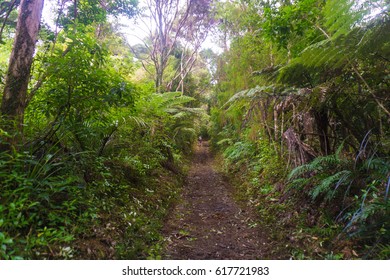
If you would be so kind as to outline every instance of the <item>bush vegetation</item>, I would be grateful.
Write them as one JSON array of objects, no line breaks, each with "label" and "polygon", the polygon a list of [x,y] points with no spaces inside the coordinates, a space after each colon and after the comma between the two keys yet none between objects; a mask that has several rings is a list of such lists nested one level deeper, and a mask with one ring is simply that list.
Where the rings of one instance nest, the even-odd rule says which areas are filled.
[{"label": "bush vegetation", "polygon": [[226,172],[239,179],[241,197],[247,202],[257,207],[264,225],[272,228],[277,245],[288,243],[289,253],[283,257],[302,258],[371,258],[387,259],[389,255],[389,147],[389,78],[388,8],[383,1],[329,1],[301,0],[297,1],[242,1],[238,4],[229,3],[221,4],[219,14],[224,19],[223,30],[231,40],[230,49],[221,54],[216,75],[217,83],[211,112],[213,124],[211,131],[215,149],[222,151],[225,159]]}]

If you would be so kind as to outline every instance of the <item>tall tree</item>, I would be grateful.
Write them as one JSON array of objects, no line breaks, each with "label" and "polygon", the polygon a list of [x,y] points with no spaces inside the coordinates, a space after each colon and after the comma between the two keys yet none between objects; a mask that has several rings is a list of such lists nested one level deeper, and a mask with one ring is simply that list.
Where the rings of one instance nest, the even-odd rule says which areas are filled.
[{"label": "tall tree", "polygon": [[[137,57],[142,62],[145,69],[149,74],[154,76],[156,91],[161,93],[166,90],[183,90],[183,81],[191,71],[197,59],[200,48],[207,36],[213,21],[211,10],[213,0],[172,0],[168,1],[156,0],[146,0],[146,7],[147,15],[143,15],[141,19],[147,29],[148,34],[147,38],[143,40],[148,52],[148,57]],[[181,60],[175,70],[174,76],[167,80],[164,74],[173,53],[176,53],[175,57]],[[137,55],[137,50],[132,51]]]},{"label": "tall tree", "polygon": [[182,1],[178,0],[165,1],[161,0],[148,0],[147,3],[150,14],[151,22],[150,26],[154,26],[156,29],[150,29],[150,36],[152,40],[152,44],[150,53],[150,57],[153,62],[156,71],[155,76],[156,91],[161,93],[162,89],[164,72],[168,62],[168,60],[176,44],[178,37],[182,30],[188,17],[193,0],[188,0],[184,1],[184,5],[180,5]]},{"label": "tall tree", "polygon": [[[14,123],[8,129],[14,128],[17,134],[22,132],[23,121],[28,85],[30,77],[30,71],[33,59],[42,12],[44,0],[22,0],[20,6],[15,39],[9,62],[9,64],[1,107],[1,113],[5,118],[7,122]],[[10,139],[12,145],[16,144],[16,136]]]},{"label": "tall tree", "polygon": [[[179,35],[179,42],[181,43],[176,46],[181,49],[179,67],[177,67],[176,72],[174,76],[167,86],[169,92],[173,89],[180,90],[184,95],[184,81],[188,75],[192,72],[194,66],[199,57],[200,50],[215,22],[212,11],[212,0],[195,0],[190,8],[188,17],[184,27]],[[175,89],[172,87],[174,83],[178,83]]]}]

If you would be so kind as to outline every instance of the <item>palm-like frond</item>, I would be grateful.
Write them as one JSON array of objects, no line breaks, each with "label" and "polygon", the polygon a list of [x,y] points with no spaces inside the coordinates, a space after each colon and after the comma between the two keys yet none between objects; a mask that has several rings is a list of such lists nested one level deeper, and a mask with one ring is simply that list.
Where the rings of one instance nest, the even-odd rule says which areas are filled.
[{"label": "palm-like frond", "polygon": [[368,9],[361,4],[357,3],[357,1],[345,0],[330,0],[326,2],[324,10],[326,20],[325,25],[327,27],[327,31],[331,34],[334,39],[342,35],[344,35],[351,31],[351,29],[359,23],[369,11]]},{"label": "palm-like frond", "polygon": [[129,116],[126,118],[124,118],[124,122],[130,122],[135,124],[139,127],[142,128],[149,127],[149,125],[147,121],[144,118],[136,116]]},{"label": "palm-like frond", "polygon": [[236,101],[241,99],[252,98],[261,94],[269,94],[274,91],[274,87],[272,86],[256,86],[255,88],[251,88],[251,89],[241,91],[233,95],[228,101],[225,105]]},{"label": "palm-like frond", "polygon": [[157,95],[161,102],[160,101],[159,108],[160,108],[164,110],[177,106],[185,104],[194,100],[194,98],[187,96],[183,95],[179,92],[170,92],[166,93]]},{"label": "palm-like frond", "polygon": [[[373,11],[367,3],[369,1],[353,1],[345,0],[341,1],[333,0],[327,2],[324,10],[326,21],[323,27],[317,26],[325,35],[324,39],[308,46],[301,52],[299,56],[292,60],[286,65],[278,70],[278,81],[293,84],[304,81],[306,76],[310,73],[320,73],[331,69],[333,70],[346,67],[350,67],[352,62],[357,59],[366,60],[368,55],[372,55],[378,52],[383,56],[387,56],[389,51],[388,44],[388,39],[390,35],[390,20],[388,14],[389,6],[381,6],[383,16],[372,19],[367,18]],[[373,1],[379,3],[384,1]]]}]

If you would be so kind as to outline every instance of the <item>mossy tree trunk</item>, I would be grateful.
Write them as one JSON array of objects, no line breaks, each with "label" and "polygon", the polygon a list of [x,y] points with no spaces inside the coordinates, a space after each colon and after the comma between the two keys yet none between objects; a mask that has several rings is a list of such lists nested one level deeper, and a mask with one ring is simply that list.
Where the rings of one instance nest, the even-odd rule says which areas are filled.
[{"label": "mossy tree trunk", "polygon": [[26,99],[31,68],[37,39],[44,0],[22,0],[20,5],[15,37],[13,47],[10,58],[9,63],[1,106],[1,112],[6,124],[5,130],[11,135],[8,141],[10,146],[16,146],[22,134],[24,112],[26,105]]}]

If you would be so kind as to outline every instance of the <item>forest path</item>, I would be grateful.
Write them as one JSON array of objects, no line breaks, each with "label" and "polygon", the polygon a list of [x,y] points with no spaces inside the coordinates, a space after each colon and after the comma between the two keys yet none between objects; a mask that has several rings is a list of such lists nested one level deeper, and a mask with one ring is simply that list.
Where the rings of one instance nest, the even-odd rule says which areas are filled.
[{"label": "forest path", "polygon": [[167,242],[163,254],[163,259],[267,259],[269,248],[267,236],[255,222],[255,215],[237,203],[233,197],[233,188],[225,178],[216,169],[206,141],[196,149],[193,163],[188,175],[181,199],[170,214],[163,229],[163,233]]}]

